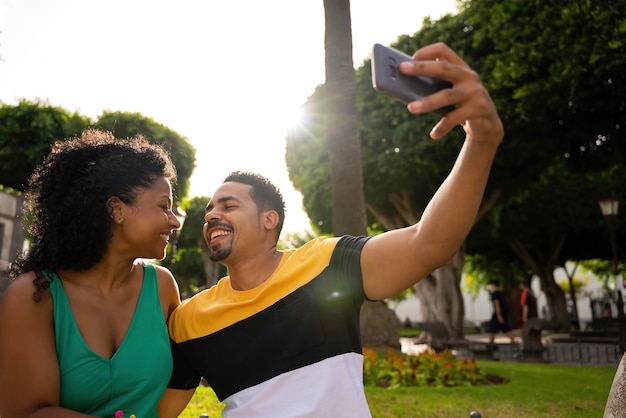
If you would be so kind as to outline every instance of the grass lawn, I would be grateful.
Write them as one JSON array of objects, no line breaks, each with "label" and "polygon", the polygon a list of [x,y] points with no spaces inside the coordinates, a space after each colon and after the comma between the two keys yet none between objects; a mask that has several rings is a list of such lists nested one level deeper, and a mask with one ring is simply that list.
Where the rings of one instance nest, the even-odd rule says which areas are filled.
[{"label": "grass lawn", "polygon": [[[369,386],[364,389],[374,418],[410,418],[414,417],[427,418],[468,418],[472,410],[480,411],[482,418],[496,417],[501,418],[514,418],[549,417],[553,418],[602,417],[616,367],[570,366],[565,365],[486,361],[478,361],[479,365],[484,372],[501,376],[510,380],[506,383],[491,385],[436,388],[430,387],[410,387],[395,389],[387,389]],[[181,416],[185,418],[198,418],[202,412],[212,418],[219,417],[222,406],[210,388],[201,387],[197,391],[192,400]]]}]

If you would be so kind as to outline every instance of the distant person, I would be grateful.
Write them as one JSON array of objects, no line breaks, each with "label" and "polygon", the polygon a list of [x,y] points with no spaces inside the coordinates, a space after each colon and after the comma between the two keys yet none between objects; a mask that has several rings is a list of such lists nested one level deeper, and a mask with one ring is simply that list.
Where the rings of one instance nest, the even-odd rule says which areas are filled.
[{"label": "distant person", "polygon": [[580,330],[580,325],[578,317],[577,310],[573,303],[569,303],[571,304],[568,304],[568,313],[570,318],[570,322],[572,327],[572,329],[579,330]]},{"label": "distant person", "polygon": [[509,338],[512,344],[516,342],[508,322],[509,306],[505,293],[500,288],[499,282],[496,280],[491,280],[488,285],[488,289],[492,305],[492,313],[489,330],[489,343],[493,344],[495,341],[496,334],[502,332]]},{"label": "distant person", "polygon": [[520,307],[522,312],[521,323],[521,327],[531,318],[537,318],[538,316],[537,300],[532,289],[527,282],[522,281],[519,286],[521,290],[520,301]]},{"label": "distant person", "polygon": [[14,279],[5,292],[0,305],[0,414],[2,418],[95,416],[113,418],[119,409],[127,418],[132,414],[139,418],[157,418],[157,405],[171,376],[172,360],[166,320],[180,301],[177,285],[169,271],[139,259],[163,259],[170,234],[181,225],[172,211],[172,192],[170,182],[176,178],[176,171],[167,154],[160,146],[149,144],[145,139],[117,140],[109,133],[89,129],[78,138],[54,144],[50,153],[30,177],[25,195],[32,246],[11,265],[10,274]]},{"label": "distant person", "polygon": [[414,56],[416,61],[401,63],[402,73],[444,78],[454,84],[450,89],[408,104],[409,111],[418,114],[451,105],[457,108],[441,119],[431,132],[431,138],[439,139],[460,124],[465,129],[466,139],[450,175],[435,194],[416,225],[383,233],[372,237],[319,237],[294,250],[278,251],[276,246],[284,222],[285,208],[281,192],[267,179],[254,173],[232,172],[213,194],[205,212],[204,236],[213,261],[227,265],[229,274],[214,286],[183,302],[169,320],[170,335],[173,341],[174,373],[159,412],[162,418],[177,417],[191,397],[203,376],[225,406],[223,415],[230,417],[371,417],[363,386],[363,360],[359,321],[362,303],[366,300],[382,300],[398,294],[449,261],[461,246],[476,218],[493,159],[503,136],[503,127],[488,93],[475,72],[447,46],[441,43],[423,47]]}]

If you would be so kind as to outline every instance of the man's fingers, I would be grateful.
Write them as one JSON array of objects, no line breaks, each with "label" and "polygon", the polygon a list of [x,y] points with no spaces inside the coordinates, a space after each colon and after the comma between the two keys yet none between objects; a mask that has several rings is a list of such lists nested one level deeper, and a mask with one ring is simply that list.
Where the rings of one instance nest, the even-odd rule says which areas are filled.
[{"label": "man's fingers", "polygon": [[460,67],[468,67],[467,63],[462,59],[450,48],[445,44],[440,42],[423,47],[414,53],[413,57],[415,61],[444,61]]}]

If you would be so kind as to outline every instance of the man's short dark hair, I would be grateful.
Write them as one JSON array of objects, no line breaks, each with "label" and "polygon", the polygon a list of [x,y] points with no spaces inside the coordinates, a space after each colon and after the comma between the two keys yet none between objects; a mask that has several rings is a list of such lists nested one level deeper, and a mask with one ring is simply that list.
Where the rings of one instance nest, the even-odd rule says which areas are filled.
[{"label": "man's short dark hair", "polygon": [[285,216],[285,203],[282,195],[279,189],[268,179],[256,173],[239,171],[233,171],[225,178],[222,183],[231,182],[237,182],[251,186],[250,195],[253,200],[261,210],[273,210],[277,212],[279,216],[279,221],[276,230],[276,240],[279,237],[283,227]]}]

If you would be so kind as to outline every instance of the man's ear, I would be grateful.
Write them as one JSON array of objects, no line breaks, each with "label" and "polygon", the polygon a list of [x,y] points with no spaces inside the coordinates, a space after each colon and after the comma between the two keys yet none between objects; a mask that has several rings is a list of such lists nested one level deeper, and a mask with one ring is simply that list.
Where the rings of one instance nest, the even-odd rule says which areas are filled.
[{"label": "man's ear", "polygon": [[273,210],[263,211],[263,219],[264,227],[268,230],[272,230],[276,229],[277,226],[279,221],[279,216],[277,212]]}]

